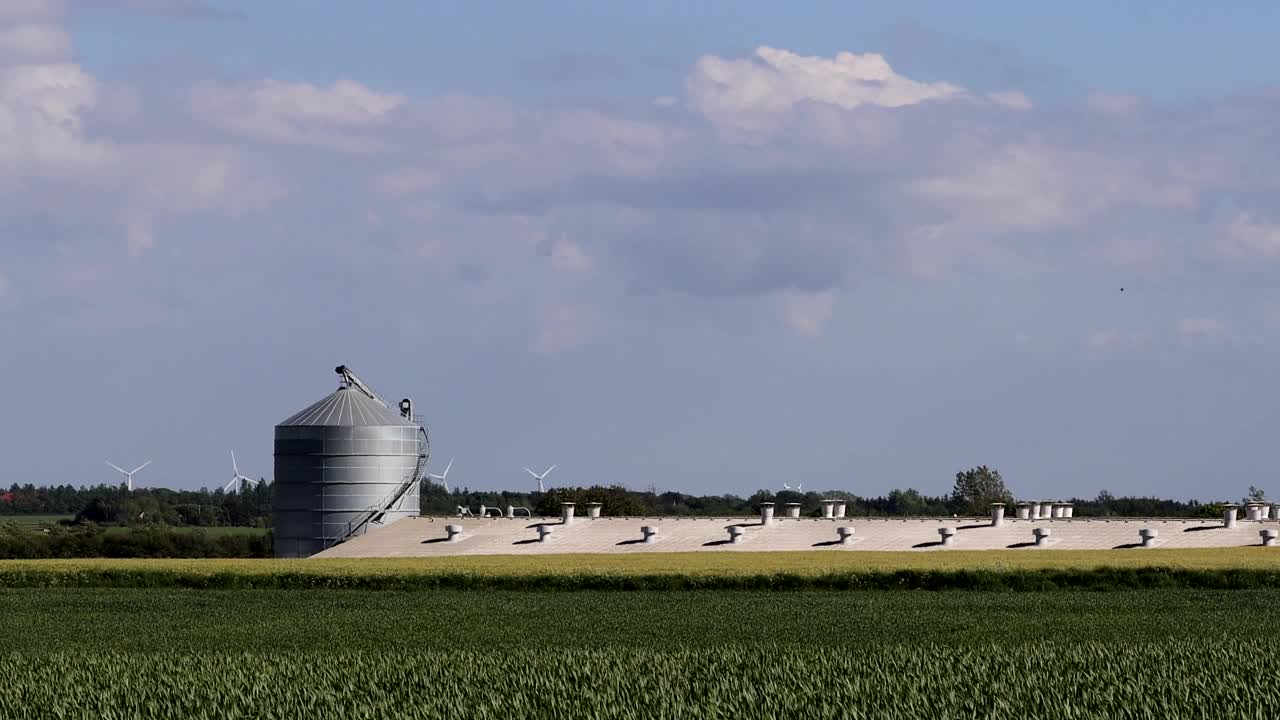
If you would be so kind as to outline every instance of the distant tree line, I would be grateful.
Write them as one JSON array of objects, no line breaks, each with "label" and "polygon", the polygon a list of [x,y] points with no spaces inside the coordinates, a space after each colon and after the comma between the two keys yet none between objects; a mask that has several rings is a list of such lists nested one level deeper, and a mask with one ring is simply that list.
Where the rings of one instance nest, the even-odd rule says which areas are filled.
[{"label": "distant tree line", "polygon": [[[508,505],[529,508],[534,515],[558,516],[561,502],[575,502],[580,508],[589,502],[602,502],[602,514],[610,516],[639,516],[740,517],[757,515],[761,502],[799,503],[803,516],[820,516],[822,499],[845,500],[847,517],[933,517],[986,515],[992,502],[1005,502],[1012,516],[1015,499],[998,471],[982,465],[957,473],[951,494],[931,497],[913,488],[895,489],[883,496],[863,496],[843,491],[806,491],[760,489],[746,497],[732,494],[699,496],[676,492],[638,491],[619,486],[555,487],[544,493],[473,491],[463,488],[447,493],[438,485],[423,486],[421,513],[433,515],[451,515],[462,505],[475,513],[481,505],[503,509]],[[1044,498],[1074,503],[1074,517],[1213,517],[1221,514],[1222,504],[1140,497],[1117,497],[1104,490],[1093,498]],[[1250,499],[1263,499],[1262,491],[1250,487]]]},{"label": "distant tree line", "polygon": [[260,534],[208,534],[203,530],[178,531],[168,527],[151,525],[131,528],[106,528],[92,523],[70,526],[51,524],[35,530],[0,520],[0,559],[86,558],[91,557],[126,558],[264,558],[272,556],[272,537],[269,532]]},{"label": "distant tree line", "polygon": [[27,515],[73,515],[76,523],[92,522],[99,524],[158,524],[174,526],[214,527],[223,526],[270,527],[271,487],[263,480],[252,484],[246,483],[240,493],[225,493],[221,490],[173,490],[165,488],[136,488],[130,492],[124,485],[100,485],[88,487],[61,486],[43,487],[13,484],[7,491],[0,491],[0,517]]},{"label": "distant tree line", "polygon": [[[558,516],[561,502],[602,502],[602,514],[613,516],[748,516],[757,514],[761,502],[800,503],[802,515],[820,516],[822,499],[844,499],[848,517],[971,516],[987,514],[991,502],[1015,502],[999,471],[982,465],[957,473],[950,495],[930,496],[913,488],[895,489],[881,496],[863,496],[843,491],[758,490],[750,495],[693,495],[671,491],[659,493],[656,489],[634,490],[622,486],[554,487],[545,493],[473,491],[464,487],[447,493],[439,484],[424,482],[421,491],[421,513],[431,515],[453,515],[460,505],[477,512],[481,505],[503,509],[508,505],[527,508],[535,515]],[[98,485],[93,487],[13,485],[6,491],[0,490],[0,517],[27,515],[69,515],[73,524],[197,527],[241,526],[270,528],[272,486],[264,481],[245,485],[241,493],[226,493],[221,490],[173,490],[165,488],[140,488],[129,491],[122,485]],[[1104,490],[1093,498],[1049,498],[1073,502],[1075,517],[1211,517],[1221,513],[1221,504],[1145,497],[1117,497]],[[1246,500],[1265,500],[1264,491],[1251,486]]]}]

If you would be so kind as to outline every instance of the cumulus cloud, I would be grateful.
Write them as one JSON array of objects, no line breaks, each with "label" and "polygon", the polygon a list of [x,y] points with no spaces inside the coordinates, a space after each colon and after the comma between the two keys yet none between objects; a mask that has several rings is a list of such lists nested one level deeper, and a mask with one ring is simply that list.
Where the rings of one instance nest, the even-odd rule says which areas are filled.
[{"label": "cumulus cloud", "polygon": [[847,109],[868,105],[895,107],[951,97],[962,92],[961,88],[944,82],[922,83],[896,73],[881,55],[873,53],[861,54],[842,52],[832,59],[799,55],[786,50],[762,46],[749,59],[728,59],[705,55],[697,61],[688,89],[692,99],[699,108],[711,114],[722,112],[780,111],[807,100],[829,103]]},{"label": "cumulus cloud", "polygon": [[88,140],[83,131],[82,114],[97,102],[97,85],[94,79],[73,63],[52,63],[48,64],[25,64],[0,67],[0,181],[18,182],[24,177],[58,175],[82,175],[101,165],[108,151],[106,147]]},{"label": "cumulus cloud", "polygon": [[286,83],[268,79],[253,87],[212,86],[196,89],[191,95],[192,111],[212,125],[248,138],[283,143],[326,146],[346,150],[367,150],[382,147],[382,143],[369,134],[360,132],[385,122],[391,113],[405,104],[406,98],[399,94],[378,92],[355,81],[340,79],[326,88],[306,83]]},{"label": "cumulus cloud", "polygon": [[208,212],[231,217],[280,195],[275,186],[245,171],[251,163],[237,147],[211,145],[194,138],[163,140],[149,137],[146,117],[121,117],[142,124],[123,138],[93,131],[95,115],[107,93],[102,83],[76,61],[62,3],[11,0],[0,7],[0,225],[9,228],[5,244],[15,252],[0,256],[12,274],[21,273],[42,295],[29,297],[80,298],[68,305],[84,312],[96,306],[95,321],[110,322],[112,299],[97,296],[100,283],[57,283],[70,260],[105,273],[111,253],[141,255],[164,241],[160,228],[169,220]]},{"label": "cumulus cloud", "polygon": [[964,92],[962,88],[945,82],[920,82],[896,73],[881,55],[874,53],[861,54],[842,52],[831,58],[804,56],[783,49],[761,46],[751,58],[732,59],[709,55],[699,58],[686,84],[687,99],[700,113],[729,128],[756,129],[771,127],[777,122],[777,115],[805,102],[828,104],[847,110],[867,106],[891,108],[956,97]]},{"label": "cumulus cloud", "polygon": [[[1280,99],[1261,95],[1172,108],[1104,95],[1042,113],[1025,93],[974,93],[950,81],[906,77],[874,53],[813,57],[765,46],[748,57],[703,56],[690,68],[683,88],[652,102],[565,106],[459,94],[415,98],[374,82],[190,81],[168,95],[140,84],[127,112],[105,113],[106,99],[133,97],[86,72],[58,42],[11,44],[41,61],[0,65],[0,213],[71,197],[99,242],[106,226],[120,252],[150,253],[210,218],[240,219],[278,202],[293,202],[292,213],[240,227],[221,242],[257,242],[269,253],[268,238],[304,235],[311,246],[366,241],[370,256],[455,284],[461,302],[534,303],[535,348],[570,349],[595,326],[586,308],[616,296],[770,297],[778,329],[812,337],[824,333],[839,297],[867,277],[944,275],[959,268],[1061,271],[1105,265],[1138,269],[1209,248],[1250,259],[1280,257],[1272,198],[1277,189],[1267,150],[1280,145],[1272,124]],[[56,6],[25,0],[25,11],[5,3],[0,28],[63,26]],[[1227,192],[1254,206],[1222,224],[1203,220],[1210,198]],[[1135,334],[1111,329],[1084,339],[1090,347],[1113,348],[1138,343]],[[317,218],[288,230],[293,215]],[[34,181],[62,183],[35,193]]]},{"label": "cumulus cloud", "polygon": [[1196,202],[1195,185],[1179,176],[1175,168],[1153,168],[1145,158],[1125,158],[1098,151],[1019,143],[1007,145],[954,174],[926,178],[912,183],[915,191],[925,196],[930,206],[943,210],[953,228],[969,231],[1035,231],[1083,225],[1119,207],[1190,210]]}]

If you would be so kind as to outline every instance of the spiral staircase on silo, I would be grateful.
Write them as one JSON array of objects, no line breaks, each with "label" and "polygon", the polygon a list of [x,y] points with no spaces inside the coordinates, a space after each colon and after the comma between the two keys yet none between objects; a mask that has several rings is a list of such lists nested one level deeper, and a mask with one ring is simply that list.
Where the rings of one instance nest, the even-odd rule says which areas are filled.
[{"label": "spiral staircase on silo", "polygon": [[[394,491],[381,501],[371,506],[350,522],[343,533],[327,540],[325,544],[326,549],[362,533],[371,524],[380,524],[387,512],[392,511],[411,490],[417,491],[424,476],[430,453],[430,444],[429,435],[420,415],[414,414],[412,401],[407,398],[400,400],[399,408],[400,414],[418,426],[418,457],[415,469]],[[390,406],[346,366],[338,366],[337,371],[348,383],[389,408]]]}]

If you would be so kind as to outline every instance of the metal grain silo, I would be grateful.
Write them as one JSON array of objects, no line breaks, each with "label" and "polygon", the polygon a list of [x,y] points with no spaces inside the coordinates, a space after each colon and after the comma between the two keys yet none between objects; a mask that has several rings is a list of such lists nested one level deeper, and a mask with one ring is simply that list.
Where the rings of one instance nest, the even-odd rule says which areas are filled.
[{"label": "metal grain silo", "polygon": [[343,383],[335,392],[283,421],[275,427],[273,502],[274,547],[276,557],[308,557],[344,540],[419,513],[419,486],[429,453],[428,433],[413,414],[411,400],[401,400],[399,412],[390,407],[344,366],[337,367]]}]

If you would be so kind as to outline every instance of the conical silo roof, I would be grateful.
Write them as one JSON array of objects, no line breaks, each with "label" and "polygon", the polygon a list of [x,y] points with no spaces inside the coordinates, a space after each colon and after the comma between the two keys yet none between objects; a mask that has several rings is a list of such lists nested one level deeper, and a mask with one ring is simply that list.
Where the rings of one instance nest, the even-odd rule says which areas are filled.
[{"label": "conical silo roof", "polygon": [[281,422],[278,426],[312,426],[335,427],[380,426],[410,426],[414,424],[408,419],[362,392],[351,387],[341,387],[332,394]]}]

